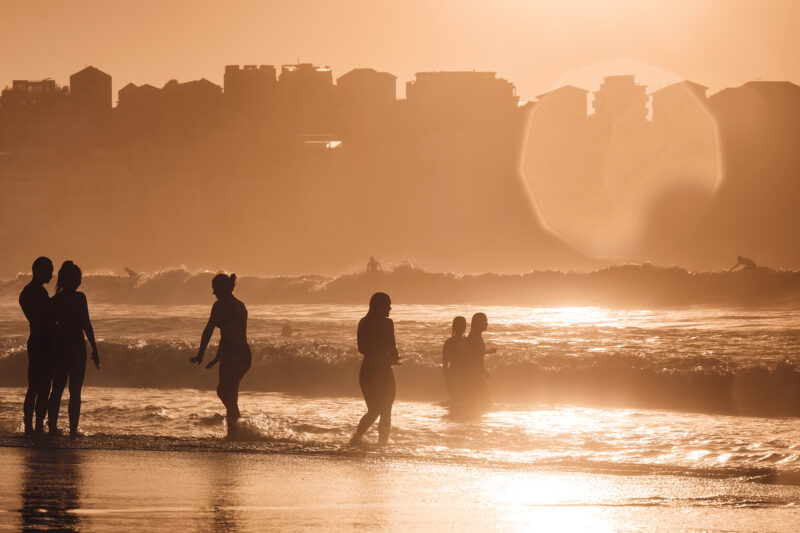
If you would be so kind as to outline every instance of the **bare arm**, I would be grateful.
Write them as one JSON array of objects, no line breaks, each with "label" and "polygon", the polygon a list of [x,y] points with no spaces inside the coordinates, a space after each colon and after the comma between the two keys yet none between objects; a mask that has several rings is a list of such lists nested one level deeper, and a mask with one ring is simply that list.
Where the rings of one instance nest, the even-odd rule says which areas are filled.
[{"label": "bare arm", "polygon": [[201,363],[217,322],[216,317],[216,307],[213,307],[208,321],[202,333],[201,340],[197,355],[189,360],[191,362],[199,364]]},{"label": "bare arm", "polygon": [[390,339],[389,355],[390,357],[390,364],[400,364],[400,360],[398,351],[396,346],[393,321],[390,319],[386,319],[389,321]]},{"label": "bare arm", "polygon": [[92,348],[92,354],[91,359],[99,370],[99,355],[94,334],[93,327],[90,320],[88,309],[88,304],[85,295],[81,293],[82,299],[83,328]]}]

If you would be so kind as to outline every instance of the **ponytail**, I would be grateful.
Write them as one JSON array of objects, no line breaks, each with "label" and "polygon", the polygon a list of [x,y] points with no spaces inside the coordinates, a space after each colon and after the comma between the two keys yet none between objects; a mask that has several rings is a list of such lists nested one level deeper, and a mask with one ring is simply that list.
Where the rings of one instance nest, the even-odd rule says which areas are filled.
[{"label": "ponytail", "polygon": [[230,276],[220,273],[215,276],[212,280],[212,288],[216,291],[222,293],[232,293],[235,287],[236,275],[232,273]]}]

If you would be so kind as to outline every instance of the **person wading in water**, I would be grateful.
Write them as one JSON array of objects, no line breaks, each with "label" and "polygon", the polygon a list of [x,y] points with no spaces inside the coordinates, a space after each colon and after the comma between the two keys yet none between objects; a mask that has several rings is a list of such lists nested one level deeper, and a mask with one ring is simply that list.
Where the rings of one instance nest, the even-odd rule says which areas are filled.
[{"label": "person wading in water", "polygon": [[217,394],[226,409],[227,434],[230,439],[238,438],[237,423],[241,416],[238,406],[238,393],[241,380],[251,365],[252,357],[246,334],[248,313],[244,304],[233,295],[236,277],[234,273],[229,276],[218,273],[212,280],[212,290],[218,301],[213,304],[208,322],[202,334],[200,346],[197,355],[191,358],[189,362],[201,364],[207,347],[215,328],[220,328],[220,342],[216,357],[205,368],[211,368],[219,361],[219,380]]},{"label": "person wading in water", "polygon": [[357,336],[358,350],[363,356],[359,377],[359,383],[368,411],[361,419],[355,432],[350,441],[350,446],[359,444],[364,434],[380,416],[378,445],[388,445],[391,422],[391,413],[396,391],[392,365],[401,364],[395,342],[393,321],[388,318],[391,310],[391,300],[387,294],[379,292],[372,295],[367,313],[358,324]]},{"label": "person wading in water", "polygon": [[464,335],[467,325],[465,317],[458,316],[453,319],[451,337],[446,340],[443,346],[442,359],[442,366],[449,397],[449,405],[452,409],[464,401],[467,375],[467,363],[465,351],[465,339]]}]

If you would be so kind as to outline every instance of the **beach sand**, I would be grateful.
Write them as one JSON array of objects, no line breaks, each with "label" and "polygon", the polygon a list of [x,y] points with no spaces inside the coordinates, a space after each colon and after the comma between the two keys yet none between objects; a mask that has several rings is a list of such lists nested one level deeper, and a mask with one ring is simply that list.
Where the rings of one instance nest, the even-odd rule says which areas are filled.
[{"label": "beach sand", "polygon": [[492,467],[391,458],[374,451],[343,456],[240,453],[81,449],[30,447],[1,447],[0,456],[0,530],[59,528],[77,531],[244,531],[319,529],[442,530],[589,530],[593,531],[702,529],[707,530],[760,530],[794,530],[800,517],[797,486],[769,485],[738,479],[714,479],[683,476],[623,475]]}]

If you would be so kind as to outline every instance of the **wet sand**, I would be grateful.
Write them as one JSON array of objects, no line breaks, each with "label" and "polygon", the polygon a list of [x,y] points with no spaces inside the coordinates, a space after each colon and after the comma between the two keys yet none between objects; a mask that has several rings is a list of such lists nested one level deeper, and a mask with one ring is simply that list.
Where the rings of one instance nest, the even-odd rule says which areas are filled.
[{"label": "wet sand", "polygon": [[25,528],[57,528],[76,531],[245,531],[317,529],[467,530],[590,530],[594,531],[707,529],[712,530],[793,530],[800,519],[800,492],[796,486],[762,484],[740,479],[712,479],[681,476],[630,476],[564,471],[548,471],[474,466],[388,458],[374,452],[353,456],[304,456],[218,452],[176,452],[2,447],[0,455],[0,530],[16,531]]}]

